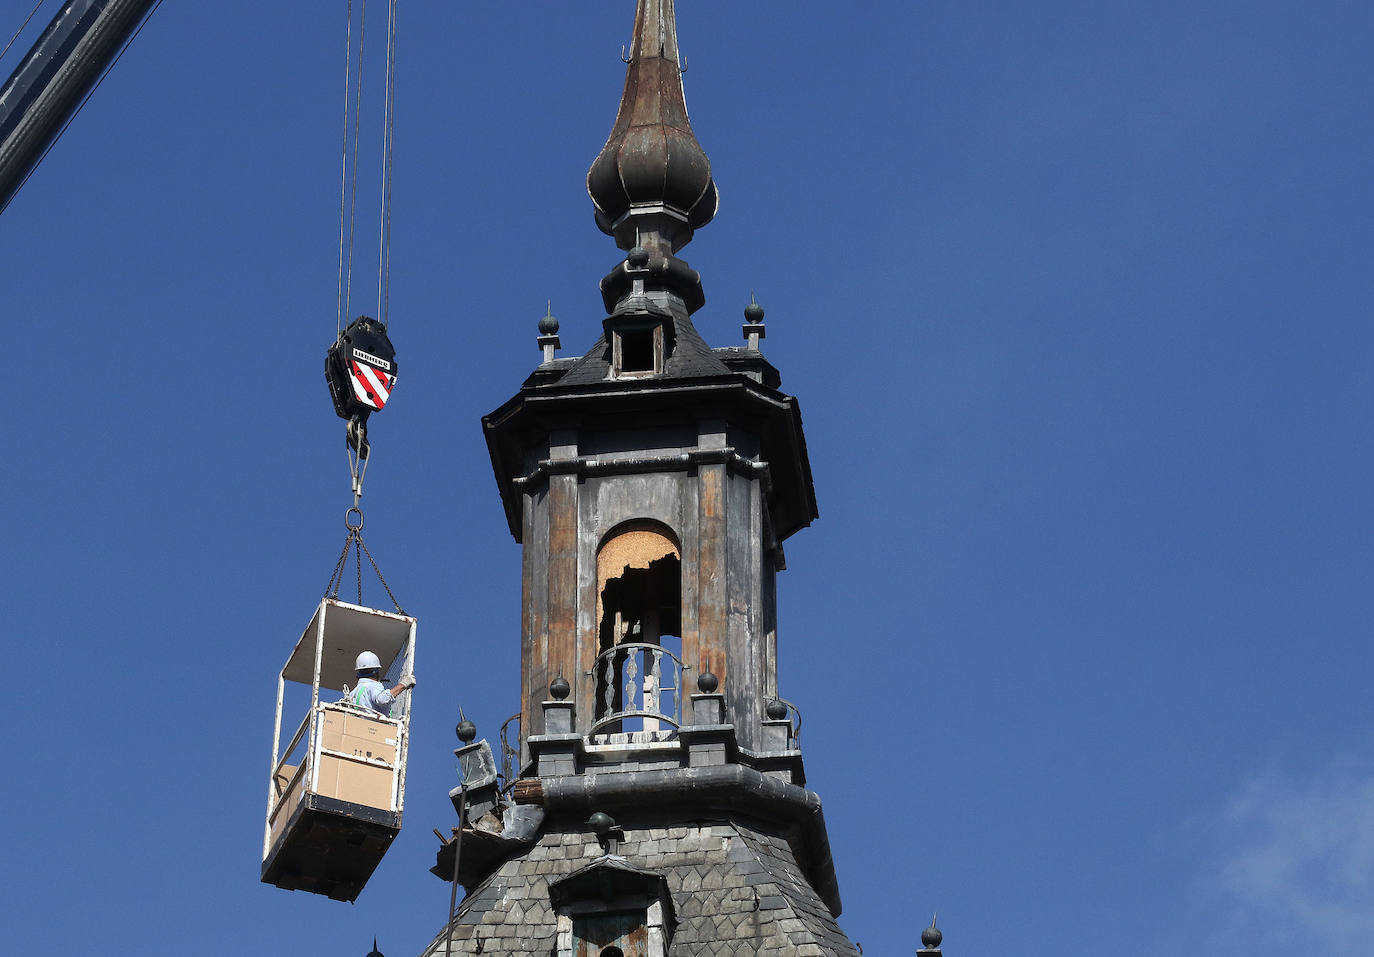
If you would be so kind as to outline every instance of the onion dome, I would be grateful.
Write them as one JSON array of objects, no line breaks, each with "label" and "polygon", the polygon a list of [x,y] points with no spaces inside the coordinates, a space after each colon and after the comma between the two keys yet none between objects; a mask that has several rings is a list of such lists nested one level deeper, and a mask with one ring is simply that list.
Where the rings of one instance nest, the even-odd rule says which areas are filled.
[{"label": "onion dome", "polygon": [[587,189],[595,206],[597,225],[625,250],[639,244],[655,255],[671,255],[691,240],[693,230],[711,221],[718,207],[718,195],[708,159],[692,131],[687,112],[679,62],[674,0],[638,0],[634,34],[620,107],[609,139],[587,173]]}]

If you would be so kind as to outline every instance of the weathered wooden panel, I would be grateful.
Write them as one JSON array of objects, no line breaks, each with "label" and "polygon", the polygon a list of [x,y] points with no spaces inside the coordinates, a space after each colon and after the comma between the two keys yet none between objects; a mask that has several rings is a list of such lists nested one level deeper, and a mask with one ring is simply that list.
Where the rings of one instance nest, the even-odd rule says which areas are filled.
[{"label": "weathered wooden panel", "polygon": [[724,490],[726,469],[725,465],[704,465],[699,467],[699,538],[697,559],[698,585],[697,605],[698,655],[702,667],[710,670],[720,679],[723,688],[730,688],[730,667],[727,658],[726,616],[727,612],[726,509]]},{"label": "weathered wooden panel", "polygon": [[648,957],[648,940],[645,911],[631,913],[598,915],[574,920],[574,957],[602,957],[616,952],[610,948],[618,948],[623,957]]},{"label": "weathered wooden panel", "polygon": [[547,501],[549,517],[548,582],[547,599],[547,650],[543,659],[544,673],[534,677],[537,683],[530,689],[531,698],[547,696],[548,683],[561,668],[566,677],[580,692],[585,683],[578,680],[586,666],[579,666],[578,627],[578,485],[576,477],[571,475],[551,476]]}]

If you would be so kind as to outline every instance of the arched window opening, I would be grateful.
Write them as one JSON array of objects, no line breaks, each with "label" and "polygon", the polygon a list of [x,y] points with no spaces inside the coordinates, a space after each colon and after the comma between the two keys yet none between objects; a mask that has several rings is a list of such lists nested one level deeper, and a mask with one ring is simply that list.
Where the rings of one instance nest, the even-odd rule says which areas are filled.
[{"label": "arched window opening", "polygon": [[598,555],[598,647],[595,715],[598,732],[659,731],[665,721],[675,727],[679,719],[681,661],[681,557],[678,545],[667,528],[648,522],[624,527],[605,542]]}]

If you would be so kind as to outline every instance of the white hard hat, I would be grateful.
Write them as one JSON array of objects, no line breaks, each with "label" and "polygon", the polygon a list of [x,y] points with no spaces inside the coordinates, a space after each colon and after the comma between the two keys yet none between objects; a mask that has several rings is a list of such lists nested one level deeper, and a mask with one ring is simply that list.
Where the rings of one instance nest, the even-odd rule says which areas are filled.
[{"label": "white hard hat", "polygon": [[380,669],[381,665],[377,656],[372,651],[364,651],[357,656],[355,666],[355,671],[361,671],[373,669]]}]

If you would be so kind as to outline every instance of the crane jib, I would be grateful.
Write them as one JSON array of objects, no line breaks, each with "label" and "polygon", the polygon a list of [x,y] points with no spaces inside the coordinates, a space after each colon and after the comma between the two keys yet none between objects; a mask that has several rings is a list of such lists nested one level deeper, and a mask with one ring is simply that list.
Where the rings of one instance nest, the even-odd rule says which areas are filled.
[{"label": "crane jib", "polygon": [[67,0],[0,90],[0,209],[6,207],[66,125],[159,0]]}]

